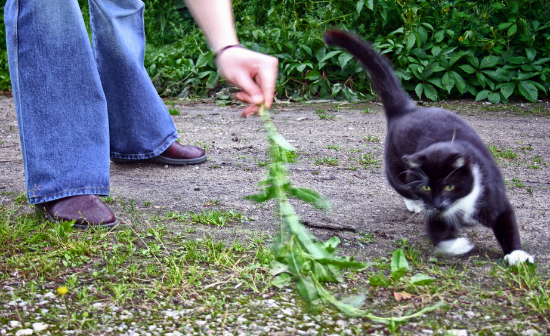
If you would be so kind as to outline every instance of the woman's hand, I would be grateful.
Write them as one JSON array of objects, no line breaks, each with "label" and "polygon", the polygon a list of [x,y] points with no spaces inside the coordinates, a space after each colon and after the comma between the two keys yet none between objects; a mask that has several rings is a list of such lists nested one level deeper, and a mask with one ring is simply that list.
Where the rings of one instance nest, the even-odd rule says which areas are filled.
[{"label": "woman's hand", "polygon": [[218,55],[216,60],[220,75],[232,84],[240,88],[242,91],[235,94],[235,98],[244,102],[250,104],[242,113],[242,117],[247,117],[258,112],[258,106],[265,103],[268,108],[272,105],[274,96],[276,79],[278,72],[278,60],[274,57],[259,53],[236,46],[224,50]]}]

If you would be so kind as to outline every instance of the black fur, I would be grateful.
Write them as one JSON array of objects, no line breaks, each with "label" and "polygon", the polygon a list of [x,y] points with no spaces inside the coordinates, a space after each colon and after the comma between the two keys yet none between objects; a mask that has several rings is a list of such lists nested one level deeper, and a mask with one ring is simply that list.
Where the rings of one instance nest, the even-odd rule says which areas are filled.
[{"label": "black fur", "polygon": [[[463,120],[452,112],[437,108],[417,108],[402,88],[389,62],[371,48],[369,44],[350,34],[334,30],[326,33],[325,38],[326,45],[333,45],[345,48],[362,62],[368,71],[373,87],[381,99],[385,109],[387,120],[387,135],[385,149],[385,159],[386,173],[389,183],[399,194],[408,199],[423,200],[427,231],[434,244],[457,237],[461,226],[480,223],[492,229],[505,254],[521,249],[519,234],[513,209],[506,196],[502,177],[488,149],[473,129]],[[481,188],[472,215],[467,218],[460,212],[451,215],[445,212],[453,207],[454,202],[469,194],[474,189],[474,173],[479,170]]]}]

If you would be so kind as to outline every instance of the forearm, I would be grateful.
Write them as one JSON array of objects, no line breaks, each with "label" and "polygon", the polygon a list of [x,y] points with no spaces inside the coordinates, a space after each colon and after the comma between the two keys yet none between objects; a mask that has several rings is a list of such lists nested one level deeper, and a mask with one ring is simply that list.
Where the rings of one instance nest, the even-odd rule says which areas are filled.
[{"label": "forearm", "polygon": [[185,0],[185,1],[195,20],[205,35],[208,42],[213,52],[217,53],[226,46],[230,45],[234,45],[239,43],[236,33],[234,23],[231,0]]}]

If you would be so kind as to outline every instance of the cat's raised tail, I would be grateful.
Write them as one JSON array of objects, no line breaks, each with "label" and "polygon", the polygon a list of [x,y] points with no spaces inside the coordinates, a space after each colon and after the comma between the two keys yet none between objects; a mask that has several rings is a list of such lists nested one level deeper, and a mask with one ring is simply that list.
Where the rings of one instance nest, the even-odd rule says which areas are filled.
[{"label": "cat's raised tail", "polygon": [[392,67],[387,59],[373,50],[370,44],[351,34],[337,30],[330,30],[324,34],[325,43],[330,46],[338,46],[344,48],[357,58],[365,67],[369,73],[372,86],[381,99],[386,111],[388,117],[398,116],[414,109],[415,105],[402,88],[400,83],[394,72]]}]

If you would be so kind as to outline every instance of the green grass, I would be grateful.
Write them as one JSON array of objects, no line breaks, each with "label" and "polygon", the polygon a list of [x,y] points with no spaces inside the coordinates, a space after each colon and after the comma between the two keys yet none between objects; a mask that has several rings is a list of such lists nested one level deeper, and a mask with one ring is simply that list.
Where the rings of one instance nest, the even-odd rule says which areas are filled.
[{"label": "green grass", "polygon": [[[364,318],[349,319],[322,303],[319,310],[308,310],[301,302],[293,287],[273,287],[270,269],[273,262],[272,241],[262,234],[220,240],[206,233],[212,217],[229,216],[224,228],[241,228],[238,211],[168,212],[159,222],[152,219],[154,215],[132,209],[132,200],[124,200],[125,209],[121,216],[128,219],[128,224],[114,231],[101,230],[87,231],[73,230],[69,222],[62,225],[49,223],[30,212],[30,207],[15,200],[16,195],[10,195],[11,201],[0,206],[0,290],[0,329],[6,328],[10,321],[18,321],[26,328],[39,321],[47,323],[50,334],[59,334],[63,330],[72,330],[77,334],[118,334],[137,327],[145,333],[152,324],[166,333],[176,330],[182,332],[188,324],[191,332],[202,333],[196,322],[208,320],[210,328],[239,328],[238,316],[264,327],[268,321],[282,321],[298,330],[308,331],[307,323],[315,322],[321,335],[338,334],[364,335],[375,330],[384,333],[394,327],[394,335],[421,334],[425,331],[466,330],[475,335],[518,334],[531,329],[543,334],[548,332],[550,316],[550,283],[544,268],[533,266],[505,267],[500,260],[474,256],[467,258],[435,258],[429,245],[411,245],[402,240],[397,242],[410,267],[405,273],[392,275],[391,253],[379,252],[377,257],[367,259],[367,268],[342,273],[341,282],[329,285],[330,290],[344,297],[363,293],[367,300],[365,307],[374,315],[393,316],[416,310],[443,299],[446,305],[406,324],[386,327]],[[366,232],[356,246],[378,243],[377,232]],[[434,278],[435,282],[423,284],[415,276],[419,273]],[[55,290],[62,286],[68,287],[68,293],[61,297]],[[278,318],[282,309],[291,309],[294,314]],[[369,280],[374,276],[385,281],[372,285]],[[407,298],[397,302],[395,292]],[[278,307],[269,306],[267,300],[273,300]],[[123,323],[127,329],[117,330]]]}]

